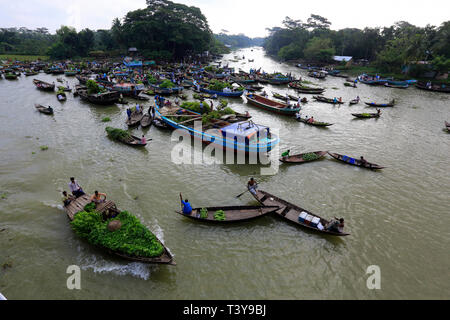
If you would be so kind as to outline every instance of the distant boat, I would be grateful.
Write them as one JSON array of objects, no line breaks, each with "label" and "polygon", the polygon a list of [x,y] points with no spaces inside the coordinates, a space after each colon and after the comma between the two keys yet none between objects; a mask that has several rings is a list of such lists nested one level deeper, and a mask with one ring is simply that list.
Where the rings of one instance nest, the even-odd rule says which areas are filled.
[{"label": "distant boat", "polygon": [[251,94],[246,96],[248,103],[249,103],[255,106],[277,113],[285,115],[294,115],[301,110],[299,107],[290,107],[288,104],[275,101],[256,94]]}]

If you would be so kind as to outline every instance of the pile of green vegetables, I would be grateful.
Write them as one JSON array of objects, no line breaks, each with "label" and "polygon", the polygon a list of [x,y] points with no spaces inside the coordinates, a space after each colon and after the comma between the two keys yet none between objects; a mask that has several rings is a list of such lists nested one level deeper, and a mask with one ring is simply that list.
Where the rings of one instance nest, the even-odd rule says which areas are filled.
[{"label": "pile of green vegetables", "polygon": [[209,113],[211,110],[211,108],[207,103],[203,103],[203,108],[200,107],[200,103],[198,102],[184,102],[181,104],[181,108],[189,110],[202,114]]},{"label": "pile of green vegetables", "polygon": [[223,210],[219,210],[217,211],[216,211],[214,215],[214,219],[218,221],[222,221],[226,220],[225,213]]},{"label": "pile of green vegetables", "polygon": [[302,156],[303,160],[308,161],[313,161],[319,159],[320,157],[314,153],[307,153]]},{"label": "pile of green vegetables", "polygon": [[200,211],[200,218],[203,219],[204,219],[208,218],[208,210],[206,208],[202,208]]},{"label": "pile of green vegetables", "polygon": [[167,80],[165,80],[158,86],[161,88],[171,88],[175,87],[175,85],[172,81],[165,79]]},{"label": "pile of green vegetables", "polygon": [[105,129],[109,137],[115,140],[123,141],[124,140],[128,140],[131,138],[132,138],[129,132],[126,131],[121,129],[109,127],[108,127]]},{"label": "pile of green vegetables", "polygon": [[219,100],[220,104],[220,108],[226,108],[228,105],[228,101],[224,99],[221,99]]},{"label": "pile of green vegetables", "polygon": [[89,80],[86,82],[86,86],[88,90],[88,94],[96,94],[104,92],[106,92],[106,90],[102,88],[100,88],[98,84],[93,80]]},{"label": "pile of green vegetables", "polygon": [[208,88],[210,90],[214,91],[218,91],[222,92],[223,90],[224,89],[228,87],[228,88],[232,89],[232,85],[229,83],[221,81],[216,80],[212,80],[209,85]]},{"label": "pile of green vegetables", "polygon": [[367,113],[362,113],[361,116],[364,117],[370,118],[371,116],[371,114]]},{"label": "pile of green vegetables", "polygon": [[[84,211],[75,215],[74,219],[71,223],[72,228],[77,235],[87,240],[92,244],[100,246],[133,256],[147,257],[149,258],[161,256],[164,252],[164,248],[157,238],[135,217],[126,211],[121,213],[115,218],[105,221],[102,220],[102,216],[98,213],[94,211]],[[112,220],[119,220],[122,224],[121,229],[114,231],[109,231],[107,227]]]}]

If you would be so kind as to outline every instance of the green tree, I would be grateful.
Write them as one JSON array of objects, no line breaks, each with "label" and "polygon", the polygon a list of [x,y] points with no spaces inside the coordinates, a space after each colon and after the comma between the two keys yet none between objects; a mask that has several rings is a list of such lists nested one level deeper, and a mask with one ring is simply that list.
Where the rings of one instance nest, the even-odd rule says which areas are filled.
[{"label": "green tree", "polygon": [[335,49],[333,46],[331,39],[327,38],[321,38],[315,37],[309,40],[304,51],[305,58],[311,61],[326,62],[330,62],[335,54]]}]

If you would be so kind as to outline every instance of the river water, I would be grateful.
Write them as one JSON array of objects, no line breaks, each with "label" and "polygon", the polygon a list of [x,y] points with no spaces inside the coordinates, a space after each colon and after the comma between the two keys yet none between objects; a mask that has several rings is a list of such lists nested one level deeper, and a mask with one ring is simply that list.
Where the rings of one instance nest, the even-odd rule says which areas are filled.
[{"label": "river water", "polygon": [[[303,114],[335,124],[327,129],[307,126],[287,117],[276,115],[246,104],[244,98],[229,100],[234,110],[252,113],[254,122],[280,130],[280,150],[291,149],[291,153],[326,150],[356,157],[364,155],[367,160],[388,167],[379,172],[346,165],[331,159],[300,165],[280,165],[274,160],[274,175],[261,175],[261,165],[205,164],[176,164],[171,159],[171,152],[177,141],[171,141],[171,133],[154,128],[143,132],[152,140],[144,150],[137,150],[110,140],[105,133],[105,126],[125,128],[125,106],[98,107],[90,105],[68,94],[68,101],[59,104],[54,94],[37,91],[32,82],[33,77],[22,76],[16,81],[0,80],[0,291],[9,299],[347,299],[449,299],[450,191],[450,135],[443,131],[444,120],[449,120],[449,96],[410,88],[406,90],[372,87],[360,84],[357,89],[344,87],[345,79],[329,77],[323,81],[307,77],[306,72],[267,57],[261,48],[249,48],[224,56],[225,63],[236,55],[246,58],[229,64],[247,71],[251,66],[268,71],[290,72],[327,88],[325,97],[342,97],[346,102],[359,95],[363,101],[387,102],[395,97],[397,106],[383,110],[381,119],[353,120],[351,112],[375,112],[361,104],[349,107],[310,102],[303,107]],[[103,253],[78,238],[71,229],[60,203],[60,191],[66,189],[69,176],[75,176],[87,192],[106,192],[121,208],[137,215],[166,245],[174,255],[177,266],[150,266],[121,260]],[[180,191],[194,206],[251,205],[256,202],[247,194],[237,199],[251,175],[258,179],[260,188],[301,206],[326,218],[344,217],[350,237],[338,238],[307,232],[276,217],[268,216],[250,222],[227,226],[200,224],[177,215]],[[67,290],[67,270],[71,264],[81,267],[81,290]],[[382,289],[368,290],[368,266],[379,266]],[[34,111],[34,103],[54,106],[55,116],[47,116]],[[286,88],[266,85],[266,92],[296,93]],[[57,82],[55,76],[40,74],[39,79]],[[78,82],[73,78],[66,78],[72,86]],[[111,117],[111,123],[100,122],[105,117]],[[135,129],[136,136],[142,134],[141,129]],[[39,146],[48,146],[48,150],[41,151]]]}]

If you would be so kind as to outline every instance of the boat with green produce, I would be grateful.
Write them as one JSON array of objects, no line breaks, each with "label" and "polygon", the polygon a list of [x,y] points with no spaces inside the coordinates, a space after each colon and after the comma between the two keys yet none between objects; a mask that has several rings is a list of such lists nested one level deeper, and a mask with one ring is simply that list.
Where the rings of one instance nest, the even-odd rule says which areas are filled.
[{"label": "boat with green produce", "polygon": [[89,196],[85,195],[73,201],[69,205],[64,207],[64,209],[70,221],[70,225],[76,234],[91,244],[100,248],[111,254],[127,260],[153,264],[160,264],[175,265],[173,257],[171,253],[157,237],[133,215],[125,211],[121,212],[112,201],[106,201],[97,205],[92,204]]},{"label": "boat with green produce", "polygon": [[199,208],[193,209],[191,214],[187,215],[180,211],[175,212],[181,215],[198,221],[212,222],[215,223],[229,223],[246,221],[261,217],[273,212],[279,209],[278,206],[230,206],[226,207],[211,207]]},{"label": "boat with green produce", "polygon": [[295,114],[300,111],[300,108],[292,105],[290,105],[272,100],[256,94],[249,94],[246,96],[248,103],[263,109],[280,114],[285,115],[289,115],[291,116]]},{"label": "boat with green produce", "polygon": [[321,96],[313,96],[313,100],[314,99],[317,101],[332,104],[344,104],[344,102],[339,100],[336,98],[328,98]]},{"label": "boat with green produce", "polygon": [[141,139],[135,136],[124,130],[116,128],[108,127],[104,130],[106,130],[108,136],[112,139],[123,143],[134,147],[144,147],[148,144],[146,143],[142,143]]},{"label": "boat with green produce", "polygon": [[353,116],[360,119],[375,118],[379,118],[381,115],[381,113],[352,113]]},{"label": "boat with green produce", "polygon": [[304,123],[308,125],[316,126],[321,127],[325,127],[332,126],[333,124],[325,122],[316,121],[310,122],[309,119],[298,117],[297,116],[297,121]]},{"label": "boat with green produce", "polygon": [[319,151],[315,152],[312,152],[289,156],[285,158],[280,158],[279,160],[284,163],[292,163],[299,164],[318,160],[324,158],[328,151]]}]

